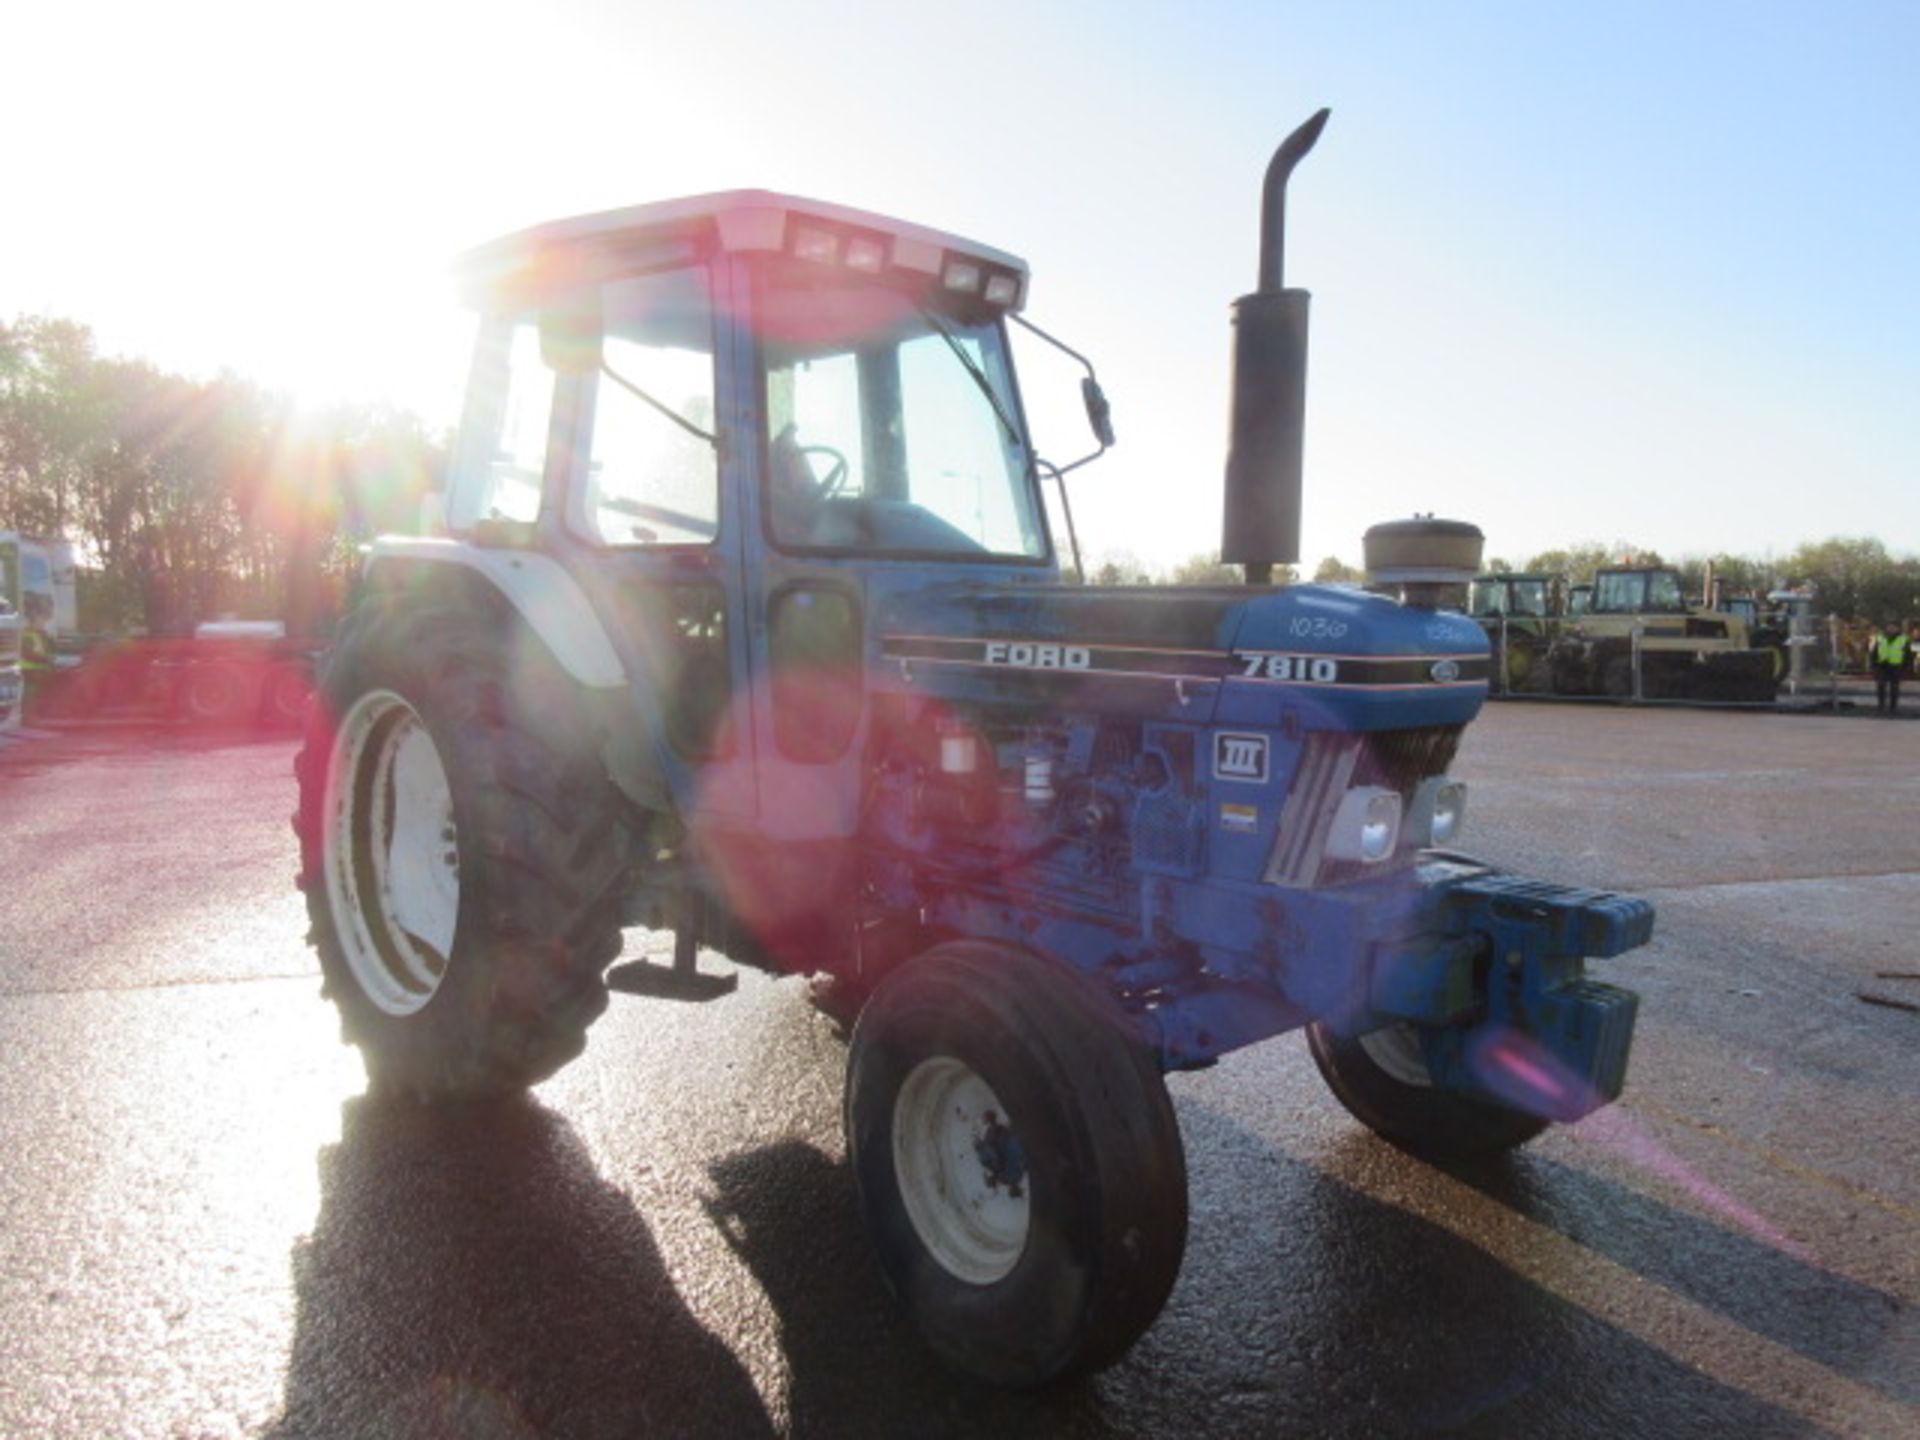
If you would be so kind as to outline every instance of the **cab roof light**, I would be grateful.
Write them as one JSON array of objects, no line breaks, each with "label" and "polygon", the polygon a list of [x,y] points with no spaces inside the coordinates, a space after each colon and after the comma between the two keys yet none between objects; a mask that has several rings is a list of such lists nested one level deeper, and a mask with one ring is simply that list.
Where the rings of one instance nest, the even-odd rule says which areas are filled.
[{"label": "cab roof light", "polygon": [[848,238],[845,249],[844,262],[849,269],[866,274],[880,274],[885,267],[886,251],[884,241],[874,237],[855,235]]},{"label": "cab roof light", "polygon": [[943,284],[947,289],[963,293],[976,293],[980,290],[983,277],[982,268],[977,262],[961,259],[949,259],[943,271]]},{"label": "cab roof light", "polygon": [[840,238],[832,231],[812,226],[795,226],[791,248],[798,259],[819,263],[832,264],[839,260]]},{"label": "cab roof light", "polygon": [[1011,306],[1017,300],[1019,288],[1018,280],[1013,276],[1001,273],[993,273],[988,276],[984,291],[984,299],[990,304]]}]

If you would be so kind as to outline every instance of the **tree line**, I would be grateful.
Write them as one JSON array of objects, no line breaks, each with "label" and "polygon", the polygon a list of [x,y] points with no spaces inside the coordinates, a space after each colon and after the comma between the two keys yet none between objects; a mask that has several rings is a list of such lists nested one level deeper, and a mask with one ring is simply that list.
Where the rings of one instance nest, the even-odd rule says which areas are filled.
[{"label": "tree line", "polygon": [[376,405],[341,405],[313,412],[230,373],[203,381],[165,372],[144,360],[103,356],[87,326],[57,317],[23,317],[0,324],[0,529],[74,542],[80,563],[81,629],[102,633],[177,633],[219,615],[286,620],[292,633],[323,634],[340,609],[361,542],[379,531],[414,528],[422,494],[437,486],[446,447],[407,411]]}]

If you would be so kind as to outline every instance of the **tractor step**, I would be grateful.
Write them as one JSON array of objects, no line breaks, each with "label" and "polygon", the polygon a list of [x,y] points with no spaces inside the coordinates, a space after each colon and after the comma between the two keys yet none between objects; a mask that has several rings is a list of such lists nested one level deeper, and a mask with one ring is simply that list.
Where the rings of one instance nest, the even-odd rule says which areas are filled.
[{"label": "tractor step", "polygon": [[696,968],[697,942],[691,929],[676,930],[673,962],[670,966],[641,960],[615,966],[606,973],[605,982],[609,989],[629,994],[694,1002],[710,1001],[731,993],[738,987],[738,972],[721,975],[703,972]]}]

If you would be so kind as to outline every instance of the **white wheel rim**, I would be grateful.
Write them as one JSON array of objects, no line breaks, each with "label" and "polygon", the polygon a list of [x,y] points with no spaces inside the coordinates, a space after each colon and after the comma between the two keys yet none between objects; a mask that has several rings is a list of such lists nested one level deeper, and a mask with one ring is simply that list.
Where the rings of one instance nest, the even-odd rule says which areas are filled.
[{"label": "white wheel rim", "polygon": [[1432,1088],[1432,1081],[1418,1032],[1411,1024],[1396,1023],[1360,1036],[1359,1043],[1370,1059],[1393,1079],[1405,1085],[1421,1088]]},{"label": "white wheel rim", "polygon": [[334,742],[327,782],[323,860],[328,902],[341,950],[355,981],[374,1006],[395,1017],[413,1014],[429,1003],[444,978],[456,928],[460,893],[458,848],[450,788],[437,748],[420,717],[404,699],[389,691],[373,691],[358,700],[343,719]]},{"label": "white wheel rim", "polygon": [[964,1063],[945,1056],[922,1061],[908,1076],[895,1101],[892,1138],[896,1180],[907,1215],[926,1250],[949,1274],[977,1286],[994,1283],[1012,1271],[1024,1251],[1030,1224],[1030,1192],[1025,1157],[1005,1109],[985,1080]]}]

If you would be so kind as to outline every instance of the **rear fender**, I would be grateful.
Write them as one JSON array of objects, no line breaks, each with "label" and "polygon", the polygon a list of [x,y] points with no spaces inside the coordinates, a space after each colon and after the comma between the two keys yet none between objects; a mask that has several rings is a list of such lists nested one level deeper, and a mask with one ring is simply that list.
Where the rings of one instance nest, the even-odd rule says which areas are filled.
[{"label": "rear fender", "polygon": [[612,642],[577,581],[553,558],[528,551],[484,548],[445,538],[387,538],[374,542],[367,563],[367,581],[372,588],[408,588],[412,586],[480,585],[507,602],[574,680],[588,690],[619,690],[627,685],[627,675]]},{"label": "rear fender", "polygon": [[675,809],[674,776],[685,770],[668,752],[660,719],[650,695],[628,684],[628,674],[604,626],[578,582],[552,557],[526,551],[486,548],[440,538],[383,538],[373,545],[366,566],[367,589],[395,591],[424,598],[451,598],[455,603],[518,618],[580,688],[582,703],[603,737],[601,757],[611,781],[636,804],[652,811]]}]

